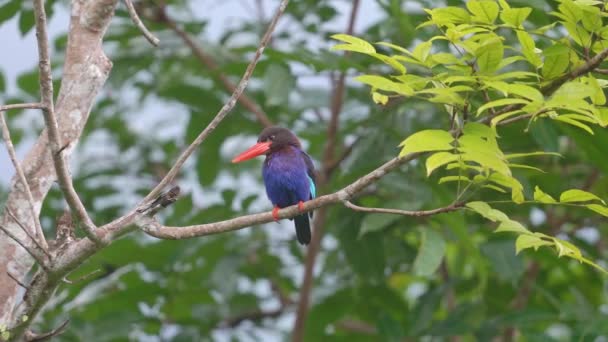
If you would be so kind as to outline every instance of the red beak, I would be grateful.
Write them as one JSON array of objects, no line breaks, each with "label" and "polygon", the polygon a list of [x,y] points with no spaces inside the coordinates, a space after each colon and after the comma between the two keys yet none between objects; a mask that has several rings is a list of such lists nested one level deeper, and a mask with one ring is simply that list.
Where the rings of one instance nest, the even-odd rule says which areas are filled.
[{"label": "red beak", "polygon": [[255,157],[259,156],[267,152],[270,148],[271,142],[267,141],[268,142],[260,142],[251,147],[237,156],[232,160],[232,163],[236,163],[251,159]]}]

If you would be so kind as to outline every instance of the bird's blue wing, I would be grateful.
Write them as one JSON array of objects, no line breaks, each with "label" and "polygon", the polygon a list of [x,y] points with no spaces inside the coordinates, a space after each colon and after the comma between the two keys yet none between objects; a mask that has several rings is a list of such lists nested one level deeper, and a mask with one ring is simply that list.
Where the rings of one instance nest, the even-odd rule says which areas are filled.
[{"label": "bird's blue wing", "polygon": [[302,151],[301,152],[302,156],[305,162],[307,169],[307,173],[310,183],[310,189],[311,199],[316,197],[316,175],[314,165],[310,156],[306,153]]}]

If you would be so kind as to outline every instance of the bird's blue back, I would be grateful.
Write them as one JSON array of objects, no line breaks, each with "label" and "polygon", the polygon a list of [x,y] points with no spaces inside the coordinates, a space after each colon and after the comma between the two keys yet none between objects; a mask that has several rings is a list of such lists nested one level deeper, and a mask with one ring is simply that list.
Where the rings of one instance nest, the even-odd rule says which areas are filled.
[{"label": "bird's blue back", "polygon": [[289,145],[288,147],[273,153],[265,159],[262,172],[267,194],[271,202],[275,205],[281,208],[296,204],[300,201],[307,201],[315,197],[315,193],[314,182],[309,174],[310,157],[298,148]]}]

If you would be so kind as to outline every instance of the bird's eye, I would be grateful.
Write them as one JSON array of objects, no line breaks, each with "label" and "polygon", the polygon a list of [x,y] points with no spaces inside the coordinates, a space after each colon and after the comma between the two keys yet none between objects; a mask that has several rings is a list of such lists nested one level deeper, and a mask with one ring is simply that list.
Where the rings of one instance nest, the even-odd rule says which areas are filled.
[{"label": "bird's eye", "polygon": [[272,141],[275,139],[275,135],[272,135],[268,138]]}]

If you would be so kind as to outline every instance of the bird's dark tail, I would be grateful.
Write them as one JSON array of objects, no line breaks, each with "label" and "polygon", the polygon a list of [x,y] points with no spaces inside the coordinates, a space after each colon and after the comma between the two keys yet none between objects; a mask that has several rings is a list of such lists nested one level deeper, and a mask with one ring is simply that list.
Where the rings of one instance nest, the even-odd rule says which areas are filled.
[{"label": "bird's dark tail", "polygon": [[296,231],[297,239],[300,244],[306,245],[310,243],[311,239],[311,235],[310,222],[308,214],[305,214],[294,217]]}]

